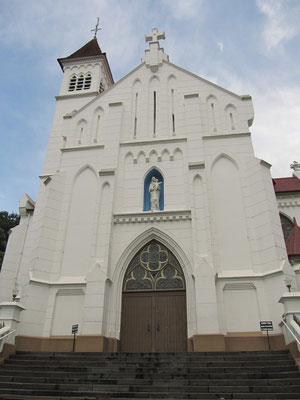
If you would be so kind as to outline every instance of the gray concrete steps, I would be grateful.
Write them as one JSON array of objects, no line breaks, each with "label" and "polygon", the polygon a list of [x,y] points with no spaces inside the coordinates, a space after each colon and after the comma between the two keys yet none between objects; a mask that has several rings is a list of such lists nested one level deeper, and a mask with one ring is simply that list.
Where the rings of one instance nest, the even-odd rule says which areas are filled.
[{"label": "gray concrete steps", "polygon": [[32,353],[26,352],[18,353],[0,366],[0,400],[15,396],[36,399],[40,397],[67,399],[85,398],[104,399],[179,399],[218,400],[222,397],[226,399],[254,399],[258,400],[269,399],[300,399],[300,373],[288,351],[277,352],[202,353],[161,353],[130,354],[76,353]]}]

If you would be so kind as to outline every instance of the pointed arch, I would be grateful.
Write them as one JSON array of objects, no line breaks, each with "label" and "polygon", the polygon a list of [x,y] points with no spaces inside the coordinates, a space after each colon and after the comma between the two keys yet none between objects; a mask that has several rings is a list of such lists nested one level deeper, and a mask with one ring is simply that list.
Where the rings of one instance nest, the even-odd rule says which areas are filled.
[{"label": "pointed arch", "polygon": [[118,292],[121,293],[122,291],[122,287],[125,274],[130,262],[136,253],[145,245],[152,240],[156,240],[161,243],[171,251],[176,257],[182,269],[185,279],[187,286],[192,286],[193,282],[191,262],[183,250],[179,245],[175,239],[168,234],[157,228],[151,227],[135,237],[132,241],[126,248],[121,255],[116,265],[112,280],[116,285]]},{"label": "pointed arch", "polygon": [[146,162],[146,155],[142,150],[138,153],[137,158],[137,162],[140,163]]},{"label": "pointed arch", "polygon": [[211,163],[211,172],[218,160],[224,157],[225,158],[232,162],[236,167],[238,170],[239,168],[239,164],[238,162],[234,156],[229,154],[229,153],[222,152],[214,157]]},{"label": "pointed arch", "polygon": [[71,276],[85,276],[88,270],[90,264],[92,252],[92,245],[96,227],[95,215],[97,214],[97,203],[99,195],[99,181],[94,169],[89,165],[85,165],[74,174],[68,213],[68,217],[65,235],[62,269],[62,275]]},{"label": "pointed arch", "polygon": [[149,154],[149,158],[150,162],[157,162],[158,160],[158,154],[156,150],[154,149],[152,149]]},{"label": "pointed arch", "polygon": [[86,138],[87,122],[84,118],[82,118],[77,122],[76,127],[77,125],[77,143],[80,144],[84,142]]},{"label": "pointed arch", "polygon": [[169,161],[170,159],[170,153],[168,149],[163,149],[161,153],[161,157],[162,161]]},{"label": "pointed arch", "polygon": [[125,164],[132,164],[133,162],[134,157],[132,152],[130,151],[131,152],[127,152],[124,158],[125,162]]},{"label": "pointed arch", "polygon": [[158,203],[159,210],[163,210],[164,208],[164,179],[162,173],[155,167],[150,169],[146,175],[144,179],[144,196],[143,207],[143,211],[150,211],[151,209],[151,198],[149,189],[152,179],[155,178],[160,182],[159,187],[159,205]]},{"label": "pointed arch", "polygon": [[177,147],[177,148],[174,149],[173,153],[174,159],[182,159],[183,157],[183,153],[181,149]]},{"label": "pointed arch", "polygon": [[206,101],[207,103],[216,102],[217,102],[217,97],[213,94],[211,94],[207,96]]},{"label": "pointed arch", "polygon": [[237,111],[236,106],[231,103],[230,103],[226,105],[224,109],[226,117],[226,122],[228,130],[231,131],[236,129],[237,118],[236,113],[237,115]]},{"label": "pointed arch", "polygon": [[101,106],[97,106],[93,113],[92,136],[91,134],[93,143],[97,143],[99,141],[101,133],[101,129],[103,125],[104,110]]},{"label": "pointed arch", "polygon": [[84,170],[89,169],[93,172],[97,179],[98,181],[98,174],[96,170],[91,164],[88,163],[82,166],[77,170],[73,176],[72,181],[72,186],[73,186],[75,181],[78,177]]}]

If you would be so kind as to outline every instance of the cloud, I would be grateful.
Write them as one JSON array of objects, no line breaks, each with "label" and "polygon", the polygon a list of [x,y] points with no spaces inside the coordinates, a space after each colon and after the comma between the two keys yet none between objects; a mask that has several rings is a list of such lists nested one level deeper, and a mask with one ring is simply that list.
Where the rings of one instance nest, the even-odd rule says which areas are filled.
[{"label": "cloud", "polygon": [[202,0],[163,0],[163,4],[164,4],[169,8],[169,12],[173,15],[173,17],[179,20],[187,20],[197,18],[199,18],[200,12],[203,4]]},{"label": "cloud", "polygon": [[296,2],[292,0],[256,0],[257,7],[261,13],[265,15],[266,19],[264,27],[264,39],[267,50],[277,47],[280,44],[291,39],[296,36],[299,30],[299,26],[298,17],[299,19],[300,6],[298,1]]},{"label": "cloud", "polygon": [[224,49],[224,45],[222,41],[218,41],[217,43],[218,47],[219,48],[222,53]]},{"label": "cloud", "polygon": [[300,145],[300,106],[299,102],[300,90],[300,86],[296,87],[272,87],[272,93],[268,92],[263,94],[262,90],[254,95],[255,118],[253,127],[252,127],[254,147],[258,156],[273,164],[272,171],[272,176],[276,177],[281,176],[291,176],[290,164],[295,160],[300,161],[300,155],[299,151]]}]

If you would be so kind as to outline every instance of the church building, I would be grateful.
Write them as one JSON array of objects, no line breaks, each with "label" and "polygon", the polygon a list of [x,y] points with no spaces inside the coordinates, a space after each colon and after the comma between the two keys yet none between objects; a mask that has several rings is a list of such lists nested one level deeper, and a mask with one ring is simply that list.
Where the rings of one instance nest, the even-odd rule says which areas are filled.
[{"label": "church building", "polygon": [[254,117],[251,96],[235,94],[171,63],[160,44],[166,35],[155,29],[145,37],[149,45],[139,65],[118,81],[114,82],[106,54],[102,52],[95,37],[72,55],[58,60],[63,76],[44,166],[36,203],[26,194],[20,200],[21,221],[11,234],[0,277],[0,305],[15,300],[22,308],[16,332],[15,342],[18,350],[51,351],[72,351],[72,325],[78,325],[76,351],[162,352],[259,350],[268,348],[266,335],[260,331],[260,321],[272,321],[274,330],[271,336],[273,349],[284,349],[284,340],[279,325],[283,311],[280,296],[287,291],[285,281],[287,277],[297,289],[296,275],[288,259],[269,163],[254,156],[250,130]]}]

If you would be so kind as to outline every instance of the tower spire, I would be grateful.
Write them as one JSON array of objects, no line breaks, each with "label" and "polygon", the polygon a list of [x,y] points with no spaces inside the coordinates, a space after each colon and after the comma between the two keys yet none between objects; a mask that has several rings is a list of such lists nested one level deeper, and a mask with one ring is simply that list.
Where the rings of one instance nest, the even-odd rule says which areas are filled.
[{"label": "tower spire", "polygon": [[95,29],[92,29],[91,32],[95,32],[94,37],[94,39],[96,39],[97,33],[98,31],[102,29],[102,28],[99,27],[99,17],[97,17],[97,21]]}]

